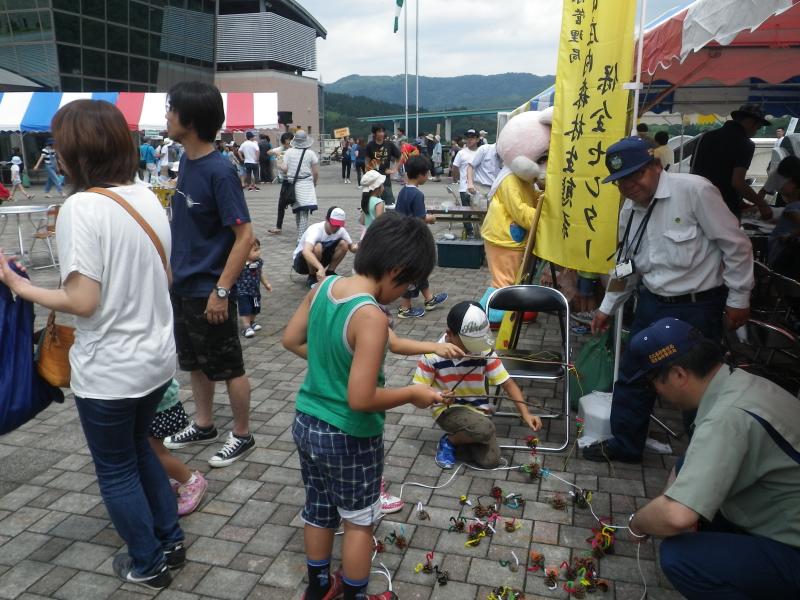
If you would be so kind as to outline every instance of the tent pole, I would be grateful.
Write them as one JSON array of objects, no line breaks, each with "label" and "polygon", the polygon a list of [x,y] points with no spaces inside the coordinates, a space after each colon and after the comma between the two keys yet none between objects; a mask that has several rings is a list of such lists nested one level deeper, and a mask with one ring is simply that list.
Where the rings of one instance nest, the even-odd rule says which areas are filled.
[{"label": "tent pole", "polygon": [[678,172],[682,172],[682,163],[684,156],[684,142],[683,138],[685,131],[685,117],[683,113],[679,113],[681,114],[681,128],[680,133],[681,143],[679,153]]},{"label": "tent pole", "polygon": [[24,135],[22,131],[19,132],[20,146],[20,152],[24,170],[27,170],[27,163],[24,146]]}]

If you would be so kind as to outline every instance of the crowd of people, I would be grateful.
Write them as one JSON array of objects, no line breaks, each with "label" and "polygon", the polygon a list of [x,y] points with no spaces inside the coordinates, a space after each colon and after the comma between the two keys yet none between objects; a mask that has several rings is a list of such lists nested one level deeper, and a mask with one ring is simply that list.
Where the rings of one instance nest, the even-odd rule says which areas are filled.
[{"label": "crowd of people", "polygon": [[[61,208],[56,233],[60,262],[60,289],[45,289],[16,274],[0,252],[0,281],[23,299],[76,316],[76,339],[70,355],[75,402],[108,513],[128,549],[113,559],[113,570],[122,580],[160,590],[187,561],[179,517],[197,509],[209,485],[200,470],[191,471],[171,450],[216,443],[209,468],[224,468],[247,456],[258,444],[250,426],[250,389],[240,340],[258,335],[262,289],[271,290],[244,193],[273,178],[281,182],[278,221],[270,234],[281,235],[286,208],[296,214],[297,237],[291,268],[307,278],[310,289],[283,331],[282,346],[309,363],[297,395],[292,434],[298,452],[306,497],[302,514],[308,573],[307,599],[382,600],[390,594],[368,594],[374,527],[382,514],[402,509],[403,501],[389,494],[383,475],[384,411],[404,405],[427,409],[442,431],[434,461],[443,469],[453,469],[460,458],[490,470],[501,462],[486,386],[501,386],[531,433],[542,427],[494,350],[489,317],[479,301],[459,301],[448,310],[445,330],[435,343],[403,339],[393,331],[390,304],[399,300],[398,318],[418,318],[448,301],[447,292],[433,293],[430,283],[436,252],[422,186],[441,174],[443,149],[437,136],[426,137],[426,153],[389,140],[383,127],[375,126],[372,140],[344,140],[341,178],[348,184],[353,164],[360,189],[362,237],[353,240],[342,207],[329,206],[323,221],[308,224],[318,205],[319,159],[305,130],[283,134],[278,148],[251,132],[239,147],[214,142],[225,117],[220,91],[207,83],[189,82],[175,85],[168,93],[167,135],[156,148],[146,139],[136,151],[122,114],[110,103],[79,100],[63,106],[52,120],[52,137],[39,158],[60,193],[62,171],[74,189]],[[793,568],[800,556],[800,407],[785,389],[724,364],[720,343],[724,327],[736,329],[748,320],[754,253],[738,222],[741,198],[752,200],[764,218],[770,217],[767,202],[743,183],[753,126],[767,122],[757,107],[747,105],[734,113],[719,135],[702,139],[693,174],[672,173],[654,149],[665,144],[643,131],[608,147],[606,185],[616,185],[625,200],[620,215],[619,246],[602,301],[590,316],[592,333],[606,329],[617,308],[635,293],[639,300],[612,401],[611,438],[583,449],[584,459],[641,463],[651,410],[657,394],[683,411],[691,442],[663,494],[630,515],[628,526],[633,542],[664,535],[660,561],[670,581],[688,598],[797,597],[800,587]],[[481,196],[491,198],[483,235],[496,261],[519,260],[525,236],[505,242],[514,225],[527,230],[544,183],[509,177],[495,145],[485,142],[486,132],[469,129],[453,155],[452,170],[464,205]],[[770,248],[771,261],[789,261],[800,232],[800,160],[785,159],[770,184],[787,202]],[[385,352],[420,356],[412,383],[402,387],[385,386]],[[135,179],[176,176],[170,221],[151,190]],[[217,382],[225,385],[233,420],[221,441],[212,406]],[[194,409],[190,420],[178,396],[177,367],[189,374]],[[593,275],[584,273],[580,307],[588,314],[597,286]],[[342,569],[330,569],[334,535],[342,525]],[[121,213],[120,200],[154,230],[152,238],[138,220]],[[336,272],[347,253],[354,254],[352,275]],[[515,282],[494,272],[492,286],[500,288]],[[402,186],[395,199],[391,179],[403,169]],[[509,212],[503,199],[509,193],[522,208]],[[544,173],[546,149],[534,157]]]}]

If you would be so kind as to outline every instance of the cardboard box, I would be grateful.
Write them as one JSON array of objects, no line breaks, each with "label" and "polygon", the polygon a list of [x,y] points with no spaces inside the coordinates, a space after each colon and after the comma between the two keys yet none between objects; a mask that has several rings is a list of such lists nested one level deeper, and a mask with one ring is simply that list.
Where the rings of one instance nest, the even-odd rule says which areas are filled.
[{"label": "cardboard box", "polygon": [[485,254],[483,240],[439,240],[437,243],[437,263],[439,267],[464,268],[479,269],[483,264]]}]

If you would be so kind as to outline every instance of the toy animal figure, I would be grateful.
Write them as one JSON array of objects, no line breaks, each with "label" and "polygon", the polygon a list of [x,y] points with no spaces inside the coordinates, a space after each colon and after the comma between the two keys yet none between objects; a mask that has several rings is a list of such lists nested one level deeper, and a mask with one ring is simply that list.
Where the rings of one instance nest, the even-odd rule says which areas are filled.
[{"label": "toy animal figure", "polygon": [[544,582],[548,589],[552,590],[556,589],[557,585],[558,577],[558,569],[554,568],[546,568],[545,573]]},{"label": "toy animal figure", "polygon": [[452,532],[462,533],[464,532],[467,520],[463,517],[451,517],[449,522],[454,523],[449,527],[449,531]]},{"label": "toy animal figure", "polygon": [[530,566],[528,567],[528,571],[537,571],[544,568],[545,558],[543,554],[535,551],[531,551],[530,556]]},{"label": "toy animal figure", "polygon": [[563,495],[559,493],[555,493],[550,499],[551,506],[556,510],[562,511],[566,511],[566,501]]},{"label": "toy animal figure", "polygon": [[601,528],[592,530],[594,535],[586,539],[590,542],[592,549],[592,553],[594,557],[599,559],[608,554],[614,554],[615,532],[616,531],[604,525]]},{"label": "toy animal figure", "polygon": [[586,588],[581,584],[577,582],[573,581],[568,581],[563,585],[563,589],[570,595],[579,600],[585,598],[586,594]]}]

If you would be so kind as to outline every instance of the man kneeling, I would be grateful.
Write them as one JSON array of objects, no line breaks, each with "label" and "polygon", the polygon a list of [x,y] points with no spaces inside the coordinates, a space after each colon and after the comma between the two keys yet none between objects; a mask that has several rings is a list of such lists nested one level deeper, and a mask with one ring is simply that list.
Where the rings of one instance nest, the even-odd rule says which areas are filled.
[{"label": "man kneeling", "polygon": [[329,275],[334,275],[336,269],[348,251],[356,253],[359,244],[353,242],[345,227],[345,210],[334,206],[328,210],[325,221],[313,224],[307,228],[293,253],[293,268],[298,274],[307,275],[309,288]]},{"label": "man kneeling", "polygon": [[765,379],[723,364],[721,348],[684,321],[667,317],[636,334],[629,344],[638,368],[634,377],[649,380],[658,395],[680,410],[696,410],[695,430],[683,461],[679,459],[666,492],[629,517],[630,534],[639,542],[651,535],[665,536],[660,549],[661,568],[677,590],[691,600],[716,598],[730,600],[762,598],[779,599],[800,598],[800,578],[796,575],[800,558],[800,402],[783,389]]}]

